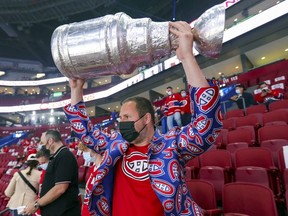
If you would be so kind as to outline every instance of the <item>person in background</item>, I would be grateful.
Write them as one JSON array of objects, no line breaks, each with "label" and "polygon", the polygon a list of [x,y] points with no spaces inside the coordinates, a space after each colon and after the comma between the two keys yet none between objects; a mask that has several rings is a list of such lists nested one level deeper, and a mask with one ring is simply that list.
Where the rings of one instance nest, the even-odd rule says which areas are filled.
[{"label": "person in background", "polygon": [[185,22],[169,22],[170,32],[176,36],[179,43],[176,53],[183,66],[189,87],[189,94],[194,104],[194,114],[189,125],[182,127],[175,127],[163,135],[155,126],[155,111],[151,102],[143,97],[128,98],[121,103],[119,128],[119,132],[109,136],[102,132],[100,127],[95,127],[89,119],[83,98],[83,87],[86,81],[82,79],[69,79],[71,91],[71,103],[64,107],[64,111],[71,126],[77,137],[89,148],[101,154],[103,158],[99,167],[94,169],[87,182],[83,204],[88,206],[91,215],[135,216],[184,215],[203,215],[203,211],[194,201],[187,188],[184,171],[186,162],[200,155],[212,147],[222,127],[220,107],[219,87],[212,83],[208,83],[199,66],[193,54],[193,36],[190,25]]},{"label": "person in background", "polygon": [[96,153],[96,152],[90,149],[81,142],[79,142],[78,147],[83,153],[83,158],[85,162],[84,161],[84,166],[88,166],[89,167],[95,165],[96,163],[99,164],[101,163],[101,159],[102,159],[101,155]]},{"label": "person in background", "polygon": [[261,91],[261,93],[256,95],[255,94],[255,98],[256,102],[260,104],[263,103],[268,107],[269,104],[273,102],[283,98],[284,95],[278,89],[272,90],[269,85],[264,82],[262,82],[258,84],[258,89],[262,90]]},{"label": "person in background", "polygon": [[[46,169],[47,169],[50,157],[50,151],[43,146],[41,144],[41,147],[36,154],[36,157],[39,163],[39,165],[38,167],[41,171],[41,175],[39,183],[39,186],[38,199],[40,196],[42,185],[46,171]],[[41,215],[40,210],[39,208],[35,214],[36,216]]]},{"label": "person in background", "polygon": [[35,213],[38,208],[40,208],[41,214],[43,216],[80,216],[81,212],[80,207],[80,203],[78,197],[79,192],[78,183],[78,167],[76,159],[72,152],[62,143],[61,136],[60,132],[56,130],[49,130],[41,134],[41,143],[50,151],[51,155],[49,163],[45,173],[43,182],[40,194],[40,198],[36,201],[29,204],[22,212],[27,215]]},{"label": "person in background", "polygon": [[166,90],[167,96],[165,100],[164,109],[164,113],[167,118],[166,123],[167,121],[167,126],[168,130],[171,130],[173,128],[174,124],[173,125],[174,119],[180,128],[182,126],[181,117],[181,110],[180,103],[182,99],[179,93],[173,93],[173,89],[170,85]]},{"label": "person in background", "polygon": [[191,101],[189,95],[183,88],[180,92],[182,98],[181,103],[181,121],[183,126],[184,126],[188,125],[191,121],[191,112],[192,108],[191,107]]},{"label": "person in background", "polygon": [[[35,201],[36,200],[38,191],[41,172],[37,169],[38,165],[38,162],[35,154],[30,154],[27,159],[27,168],[25,169],[15,173],[14,174],[9,184],[4,192],[6,196],[10,198],[9,203],[8,201],[7,207],[10,209],[12,216],[18,216],[25,215],[25,214],[21,212],[20,208],[26,206],[30,203]],[[23,175],[26,180],[34,187],[34,189],[30,188],[25,181],[21,177],[19,172]],[[16,209],[19,209],[19,213],[18,215],[18,210]],[[26,215],[30,215],[32,214],[28,214]],[[36,191],[33,190],[35,189]]]},{"label": "person in background", "polygon": [[[239,109],[244,109],[244,104],[245,102],[245,108],[250,107],[248,106],[254,105],[256,104],[253,95],[251,93],[245,92],[245,88],[244,85],[241,84],[237,84],[235,88],[236,95],[232,96],[230,99],[236,103]],[[243,101],[244,99],[244,102]]]}]

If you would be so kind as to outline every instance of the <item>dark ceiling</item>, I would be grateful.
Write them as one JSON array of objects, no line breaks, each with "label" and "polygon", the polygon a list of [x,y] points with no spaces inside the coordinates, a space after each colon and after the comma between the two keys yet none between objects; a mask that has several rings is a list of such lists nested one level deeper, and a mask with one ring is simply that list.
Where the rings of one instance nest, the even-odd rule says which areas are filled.
[{"label": "dark ceiling", "polygon": [[40,61],[45,66],[54,66],[50,49],[50,42],[51,36],[55,28],[63,24],[81,21],[103,16],[109,14],[114,14],[118,12],[124,12],[134,18],[149,17],[154,21],[167,21],[172,20],[174,13],[177,20],[192,21],[201,15],[207,9],[216,4],[224,2],[224,0],[149,0],[142,1],[135,0],[0,0],[0,57],[5,58],[32,60]]}]

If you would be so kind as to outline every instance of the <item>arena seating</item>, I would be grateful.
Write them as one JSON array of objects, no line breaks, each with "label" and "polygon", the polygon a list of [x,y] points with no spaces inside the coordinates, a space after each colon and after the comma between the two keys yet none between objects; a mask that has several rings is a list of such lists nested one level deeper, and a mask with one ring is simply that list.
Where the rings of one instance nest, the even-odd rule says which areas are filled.
[{"label": "arena seating", "polygon": [[[275,205],[275,201],[283,203],[288,206],[288,170],[285,165],[285,159],[283,155],[283,147],[288,146],[288,98],[285,100],[280,100],[270,104],[268,108],[264,105],[255,105],[247,108],[245,112],[239,109],[228,111],[223,122],[223,126],[218,137],[215,145],[216,149],[211,150],[202,155],[191,160],[186,164],[185,169],[187,183],[187,187],[192,194],[195,200],[200,206],[206,210],[207,215],[221,215],[222,209],[225,215],[234,215],[238,214],[247,215],[277,215],[277,210]],[[18,169],[10,169],[8,172],[8,162],[17,159],[11,152],[4,154],[0,154],[0,211],[4,209],[8,201],[3,193],[13,175]],[[20,128],[0,128],[0,136],[4,137],[17,130],[22,130],[30,133],[32,137],[40,137],[43,132],[50,128],[56,128],[60,130],[63,136],[63,140],[70,135],[70,124],[62,124],[64,125],[46,126],[28,126]],[[287,90],[287,72],[279,71],[271,75],[267,72],[265,76],[258,76],[258,79],[247,79],[244,84],[248,87],[256,84],[260,81],[270,80],[272,85],[282,84]],[[92,167],[83,166],[84,162],[83,157],[77,154],[77,150],[71,149],[77,160],[79,167],[79,171],[78,175],[79,185],[84,186],[89,177],[89,174]],[[9,148],[22,155],[24,152],[24,148],[16,145],[11,145]],[[90,119],[93,123],[102,122],[107,116]],[[243,82],[241,77],[237,82]],[[257,209],[259,205],[262,209]]]},{"label": "arena seating", "polygon": [[262,185],[250,183],[243,183],[237,182],[239,183],[234,183],[226,184],[223,189],[223,206],[224,216],[230,215],[234,215],[230,213],[237,213],[243,215],[264,216],[278,216],[276,205],[272,191],[269,188]]},{"label": "arena seating", "polygon": [[187,183],[187,187],[192,196],[194,200],[201,208],[205,210],[205,215],[217,216],[222,214],[222,210],[218,208],[217,203],[215,189],[213,184],[208,181],[198,179],[194,179],[192,180],[188,180]]}]

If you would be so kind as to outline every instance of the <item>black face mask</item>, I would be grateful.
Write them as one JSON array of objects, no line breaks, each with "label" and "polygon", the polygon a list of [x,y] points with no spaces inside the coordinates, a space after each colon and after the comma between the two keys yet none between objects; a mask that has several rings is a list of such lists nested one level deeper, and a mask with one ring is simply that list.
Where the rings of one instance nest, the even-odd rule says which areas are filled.
[{"label": "black face mask", "polygon": [[135,140],[139,135],[142,130],[147,126],[145,125],[138,133],[136,130],[134,124],[144,116],[143,114],[143,116],[139,118],[139,119],[135,121],[131,121],[119,122],[119,129],[122,136],[126,141],[131,142]]}]

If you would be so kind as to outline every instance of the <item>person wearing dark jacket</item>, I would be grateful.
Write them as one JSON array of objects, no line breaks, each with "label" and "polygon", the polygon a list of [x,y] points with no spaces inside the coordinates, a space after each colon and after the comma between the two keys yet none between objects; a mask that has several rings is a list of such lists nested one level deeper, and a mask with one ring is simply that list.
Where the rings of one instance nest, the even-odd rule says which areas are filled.
[{"label": "person wearing dark jacket", "polygon": [[256,104],[253,95],[251,93],[245,92],[245,89],[243,85],[242,84],[238,84],[237,86],[236,84],[236,90],[235,88],[236,95],[232,96],[230,99],[236,103],[239,109],[243,109]]}]

